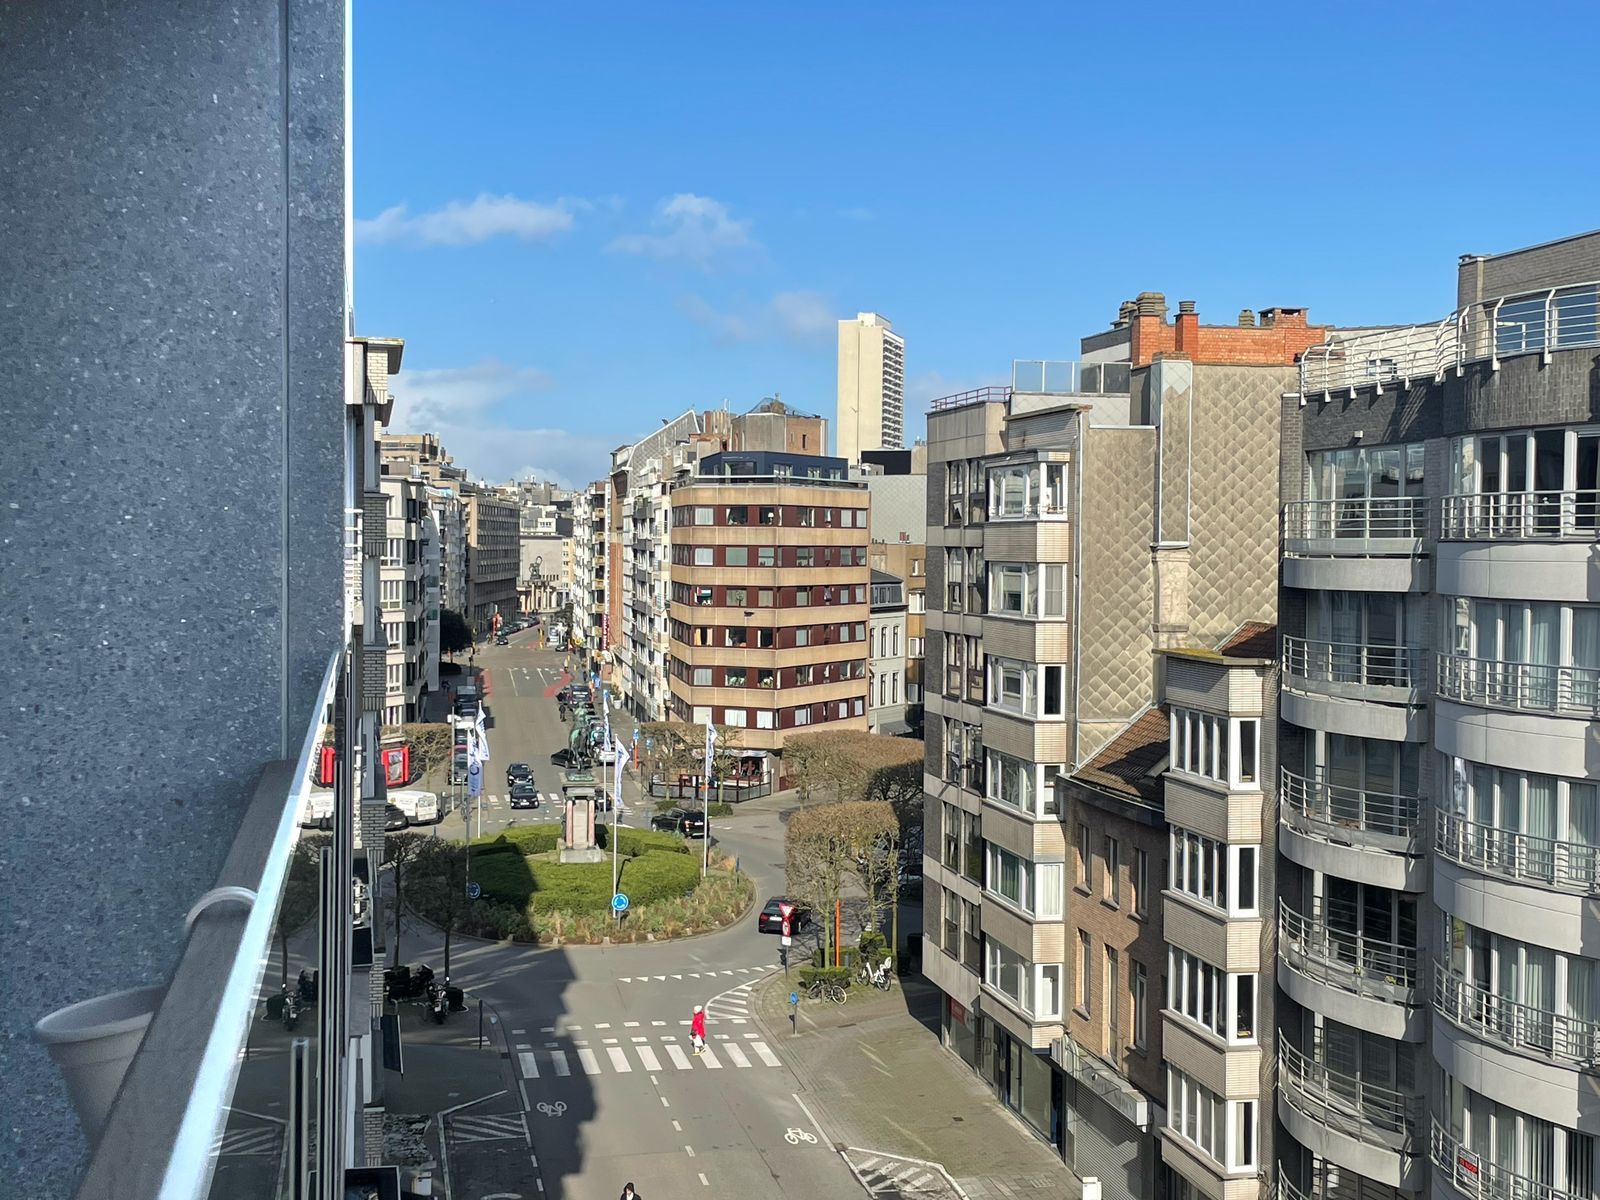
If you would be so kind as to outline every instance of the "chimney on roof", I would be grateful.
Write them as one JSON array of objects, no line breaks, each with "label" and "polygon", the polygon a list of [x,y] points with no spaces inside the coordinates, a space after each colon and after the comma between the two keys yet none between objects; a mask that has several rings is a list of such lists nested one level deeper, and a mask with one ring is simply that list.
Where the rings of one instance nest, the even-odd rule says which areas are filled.
[{"label": "chimney on roof", "polygon": [[1287,327],[1297,327],[1304,328],[1307,324],[1306,309],[1293,307],[1276,307],[1262,310],[1261,325],[1266,328]]},{"label": "chimney on roof", "polygon": [[1155,316],[1164,321],[1166,317],[1166,304],[1164,294],[1159,292],[1148,291],[1141,292],[1134,302],[1137,316]]},{"label": "chimney on roof", "polygon": [[1179,300],[1178,313],[1175,322],[1175,333],[1174,348],[1177,352],[1192,355],[1198,352],[1199,342],[1199,324],[1195,301],[1191,300]]},{"label": "chimney on roof", "polygon": [[1238,326],[1242,328],[1253,328],[1256,324],[1254,311],[1247,309],[1241,309],[1238,315]]},{"label": "chimney on roof", "polygon": [[1137,306],[1132,300],[1121,302],[1117,317],[1112,324],[1112,328],[1124,328],[1128,326],[1137,311]]}]

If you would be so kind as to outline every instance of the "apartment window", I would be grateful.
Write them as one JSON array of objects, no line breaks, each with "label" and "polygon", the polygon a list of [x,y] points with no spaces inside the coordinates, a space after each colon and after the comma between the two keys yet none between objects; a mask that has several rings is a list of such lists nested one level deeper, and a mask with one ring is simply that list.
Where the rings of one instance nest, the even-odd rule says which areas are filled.
[{"label": "apartment window", "polygon": [[1231,860],[1229,876],[1233,884],[1229,907],[1231,916],[1255,916],[1258,911],[1257,887],[1258,879],[1258,849],[1254,846],[1233,846],[1229,848]]},{"label": "apartment window", "polygon": [[772,710],[756,710],[755,715],[756,719],[755,723],[755,727],[759,729],[771,729],[775,728],[775,712]]},{"label": "apartment window", "polygon": [[698,526],[711,526],[714,522],[714,508],[703,506],[694,508],[693,517],[693,523]]},{"label": "apartment window", "polygon": [[1224,1146],[1224,1111],[1222,1102],[1212,1093],[1179,1069],[1168,1063],[1168,1123],[1171,1128],[1215,1161],[1221,1162]]},{"label": "apartment window", "polygon": [[1061,1015],[1061,964],[1045,964],[1037,967],[1038,985],[1036,989],[1033,1016],[1042,1019],[1059,1019]]},{"label": "apartment window", "polygon": [[724,709],[724,719],[723,723],[727,726],[735,728],[743,728],[748,726],[748,714],[746,709]]},{"label": "apartment window", "polygon": [[693,566],[714,566],[714,547],[702,547],[698,546],[693,548]]},{"label": "apartment window", "polygon": [[793,709],[794,717],[794,724],[797,726],[808,725],[811,721],[810,706],[801,706]]},{"label": "apartment window", "polygon": [[726,590],[726,604],[730,607],[744,607],[748,602],[748,592],[746,588],[740,587],[731,587]]},{"label": "apartment window", "polygon": [[1145,1050],[1148,1045],[1148,979],[1146,967],[1141,963],[1133,962],[1131,967],[1132,977],[1131,982],[1132,1014],[1133,1021],[1132,1030],[1133,1044],[1136,1049]]},{"label": "apartment window", "polygon": [[896,624],[891,627],[892,633],[892,648],[890,652],[890,657],[898,657],[901,653],[901,641],[902,631],[900,625]]},{"label": "apartment window", "polygon": [[1058,618],[1064,616],[1065,600],[1065,567],[1061,564],[1045,564],[1042,569],[1044,585],[1041,615],[1047,618]]},{"label": "apartment window", "polygon": [[1085,1016],[1090,1015],[1091,992],[1091,981],[1093,968],[1092,945],[1090,936],[1087,931],[1078,930],[1079,950],[1079,966],[1078,1009]]},{"label": "apartment window", "polygon": [[387,609],[394,609],[401,607],[401,580],[382,580],[381,585],[381,607]]},{"label": "apartment window", "polygon": [[749,565],[749,551],[747,547],[737,546],[729,546],[724,548],[724,565],[731,567],[745,567]]},{"label": "apartment window", "polygon": [[[758,589],[757,594],[757,607],[770,608],[774,606],[774,589]],[[762,562],[760,565],[771,565]]]},{"label": "apartment window", "polygon": [[749,522],[747,506],[741,505],[737,506],[728,506],[726,510],[726,523],[731,526],[746,526]]},{"label": "apartment window", "polygon": [[1135,916],[1144,917],[1148,915],[1149,859],[1148,851],[1136,847],[1133,852],[1130,876],[1130,888],[1132,895],[1132,909]]},{"label": "apartment window", "polygon": [[1048,665],[1043,668],[1044,686],[1042,714],[1046,717],[1060,717],[1064,715],[1064,677],[1065,667],[1060,665]]},{"label": "apartment window", "polygon": [[1114,907],[1120,906],[1121,900],[1120,856],[1120,844],[1117,839],[1108,835],[1104,840],[1105,876],[1105,901]]},{"label": "apartment window", "polygon": [[1033,868],[1035,884],[1033,902],[1033,910],[1036,916],[1047,919],[1060,919],[1064,912],[1064,888],[1065,864],[1060,862],[1037,863]]},{"label": "apartment window", "polygon": [[1226,909],[1227,846],[1221,843],[1173,825],[1170,834],[1170,885],[1173,889],[1220,909]]},{"label": "apartment window", "polygon": [[988,797],[1031,815],[1035,815],[1035,768],[1030,764],[1010,756],[991,751],[989,755]]},{"label": "apartment window", "polygon": [[967,968],[975,973],[979,972],[982,968],[981,946],[982,942],[979,906],[962,898],[963,919],[963,946],[962,961]]},{"label": "apartment window", "polygon": [[388,663],[387,668],[387,688],[391,691],[398,690],[402,687],[403,669],[403,663]]},{"label": "apartment window", "polygon": [[1105,990],[1108,1033],[1107,1041],[1114,1058],[1121,1050],[1120,1005],[1120,967],[1118,953],[1108,945],[1105,949]]},{"label": "apartment window", "polygon": [[1028,886],[1029,865],[1027,861],[990,842],[988,846],[988,874],[986,890],[1005,899],[1017,907],[1026,910],[1031,910],[1031,897]]},{"label": "apartment window", "polygon": [[706,667],[697,667],[693,669],[693,677],[692,681],[695,686],[711,686],[713,682],[713,675],[712,668]]},{"label": "apartment window", "polygon": [[1226,1037],[1226,1001],[1224,996],[1225,972],[1188,952],[1169,945],[1169,992],[1168,1007],[1194,1024],[1220,1038]]},{"label": "apartment window", "polygon": [[692,710],[692,715],[691,722],[696,725],[708,725],[711,721],[711,715],[712,709],[708,706],[695,706]]},{"label": "apartment window", "polygon": [[812,644],[812,630],[808,627],[797,627],[795,630],[795,647],[804,647]]},{"label": "apartment window", "polygon": [[995,612],[1012,615],[1024,615],[1027,611],[1027,573],[1022,567],[996,567],[993,576],[995,585],[991,600],[991,605]]},{"label": "apartment window", "polygon": [[794,605],[797,607],[811,606],[811,589],[807,587],[796,588],[795,594]]},{"label": "apartment window", "polygon": [[981,885],[983,868],[983,841],[981,833],[981,820],[978,815],[962,812],[963,837],[963,874],[972,881]]},{"label": "apartment window", "polygon": [[924,657],[924,638],[920,637],[910,637],[908,640],[908,657],[915,658],[920,658]]},{"label": "apartment window", "polygon": [[747,686],[747,667],[726,667],[724,671],[724,686],[742,688]]},{"label": "apartment window", "polygon": [[1077,887],[1084,892],[1091,890],[1092,865],[1090,847],[1090,832],[1087,824],[1080,823],[1077,827]]},{"label": "apartment window", "polygon": [[1256,1016],[1256,976],[1249,974],[1230,975],[1231,1040],[1238,1042],[1255,1042]]},{"label": "apartment window", "polygon": [[[777,563],[777,553],[775,547],[758,547],[757,552],[757,566],[762,567],[775,567]],[[771,592],[765,593],[770,596]]]}]

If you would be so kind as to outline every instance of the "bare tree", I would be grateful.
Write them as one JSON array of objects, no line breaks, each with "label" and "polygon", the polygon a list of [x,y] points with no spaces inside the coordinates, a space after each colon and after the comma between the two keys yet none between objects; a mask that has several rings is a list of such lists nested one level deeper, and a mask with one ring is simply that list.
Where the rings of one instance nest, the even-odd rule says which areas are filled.
[{"label": "bare tree", "polygon": [[891,881],[897,876],[896,848],[898,828],[891,808],[883,802],[850,801],[806,808],[791,814],[785,836],[786,882],[790,897],[805,904],[824,921],[826,943],[836,954],[830,918],[841,897],[845,883],[852,878],[859,880],[868,894],[868,914],[880,914],[883,902],[883,877],[886,870]]},{"label": "bare tree", "polygon": [[467,858],[465,845],[429,838],[419,851],[410,873],[410,890],[417,907],[444,933],[444,975],[449,977],[453,934],[465,915],[470,902],[467,897]]},{"label": "bare tree", "polygon": [[288,941],[290,937],[318,914],[321,896],[321,852],[332,843],[330,837],[313,835],[301,838],[294,846],[287,871],[279,908],[276,931],[279,945],[283,984],[287,988],[289,969]]},{"label": "bare tree", "polygon": [[393,962],[397,967],[401,962],[401,948],[402,916],[404,904],[404,876],[406,869],[415,864],[427,845],[435,839],[429,835],[408,831],[386,834],[384,841],[385,862],[394,869],[394,953]]}]

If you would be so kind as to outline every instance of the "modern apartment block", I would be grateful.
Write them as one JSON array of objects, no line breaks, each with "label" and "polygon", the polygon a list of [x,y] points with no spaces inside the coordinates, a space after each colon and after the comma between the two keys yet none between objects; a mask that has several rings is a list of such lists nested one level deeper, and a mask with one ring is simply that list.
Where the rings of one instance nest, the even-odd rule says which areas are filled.
[{"label": "modern apartment block", "polygon": [[904,442],[905,343],[903,337],[893,332],[889,320],[875,313],[859,313],[855,319],[838,321],[836,453],[854,465],[860,463],[862,450],[900,449]]},{"label": "modern apartment block", "polygon": [[904,711],[902,720],[884,728],[885,732],[923,736],[922,662],[925,642],[927,527],[926,445],[920,445],[913,450],[866,452],[858,477],[866,482],[871,500],[869,566],[901,579],[906,602],[903,683]]},{"label": "modern apartment block", "polygon": [[[1016,362],[1011,385],[936,400],[929,417],[924,973],[944,992],[943,1039],[1081,1175],[1100,1177],[1104,1196],[1132,1200],[1187,1186],[1216,1197],[1250,1195],[1263,1161],[1262,1053],[1240,1054],[1215,1028],[1220,981],[1190,1006],[1175,1030],[1158,1012],[1169,989],[1168,945],[1196,961],[1195,984],[1245,972],[1248,959],[1227,952],[1261,924],[1233,926],[1214,874],[1231,855],[1260,863],[1268,800],[1259,767],[1237,769],[1218,730],[1250,720],[1260,755],[1266,670],[1252,635],[1276,619],[1276,496],[1261,484],[1278,466],[1280,395],[1296,385],[1296,356],[1325,337],[1298,309],[1274,309],[1234,326],[1202,326],[1190,301],[1169,322],[1164,298],[1149,292],[1124,305],[1111,329],[1083,340],[1083,362]],[[1174,712],[1204,717],[1207,761],[1169,772]],[[1172,838],[1199,862],[1191,896],[1187,866],[1171,876]],[[1182,1047],[1185,1074],[1177,1077],[1163,1037]],[[1202,1165],[1185,1167],[1164,1145],[1172,1140]]]},{"label": "modern apartment block", "polygon": [[518,610],[517,584],[520,559],[520,521],[519,504],[514,494],[485,485],[466,484],[460,488],[465,509],[468,544],[466,618],[476,637],[485,637],[491,632],[496,614],[507,619]]},{"label": "modern apartment block", "polygon": [[907,709],[906,657],[908,616],[905,579],[874,567],[870,572],[869,591],[870,620],[869,635],[870,652],[868,706],[869,728],[876,733],[897,734],[908,732]]},{"label": "modern apartment block", "polygon": [[1600,523],[1600,412],[1595,385],[1600,313],[1600,233],[1459,262],[1456,311],[1430,323],[1335,336],[1306,353],[1297,390],[1284,399],[1281,744],[1278,889],[1280,1195],[1293,1199],[1524,1196],[1568,1200],[1597,1194],[1600,916],[1600,579],[1594,563]]},{"label": "modern apartment block", "polygon": [[466,511],[458,492],[447,486],[430,483],[426,490],[433,523],[438,533],[438,586],[440,606],[465,615],[467,600],[467,538]]},{"label": "modern apartment block", "polygon": [[673,720],[737,727],[740,745],[760,758],[778,753],[792,730],[865,728],[868,673],[868,497],[864,485],[848,479],[843,459],[778,453],[728,451],[701,458],[695,475],[672,487],[671,543],[670,710]]},{"label": "modern apartment block", "polygon": [[609,482],[602,480],[591,483],[576,496],[574,506],[572,605],[573,625],[570,635],[574,644],[583,646],[592,672],[604,671],[608,679],[610,674],[610,629],[607,603]]},{"label": "modern apartment block", "polygon": [[428,618],[426,552],[431,522],[426,483],[421,479],[385,475],[378,480],[386,506],[387,539],[380,562],[379,607],[388,648],[386,663],[384,724],[393,725],[419,720],[431,665],[438,661],[438,622]]}]

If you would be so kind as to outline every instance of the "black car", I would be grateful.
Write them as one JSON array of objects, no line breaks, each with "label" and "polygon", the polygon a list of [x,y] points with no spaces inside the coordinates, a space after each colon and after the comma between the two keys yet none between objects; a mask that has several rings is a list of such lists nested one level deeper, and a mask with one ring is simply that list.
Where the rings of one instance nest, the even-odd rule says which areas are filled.
[{"label": "black car", "polygon": [[512,784],[509,796],[510,807],[514,809],[527,808],[537,809],[540,803],[539,795],[531,778]]},{"label": "black car", "polygon": [[[758,915],[758,932],[782,934],[782,916],[780,905],[789,901],[782,897],[774,896],[767,901]],[[791,933],[798,933],[812,925],[811,912],[803,905],[795,902],[791,917]]]},{"label": "black car", "polygon": [[495,646],[509,646],[509,640],[507,636],[502,633],[495,638]]},{"label": "black car", "polygon": [[579,760],[569,748],[563,748],[551,753],[550,758],[552,765],[565,769],[575,769],[579,764]]},{"label": "black car", "polygon": [[655,815],[651,820],[651,829],[673,832],[689,838],[705,836],[705,820],[703,815],[679,809],[675,809],[668,812]]},{"label": "black car", "polygon": [[385,831],[392,831],[403,830],[408,827],[409,822],[403,811],[397,806],[393,804],[387,804],[385,811]]},{"label": "black car", "polygon": [[512,786],[521,781],[532,783],[533,775],[530,764],[523,762],[513,762],[507,766],[506,779],[508,787]]}]

